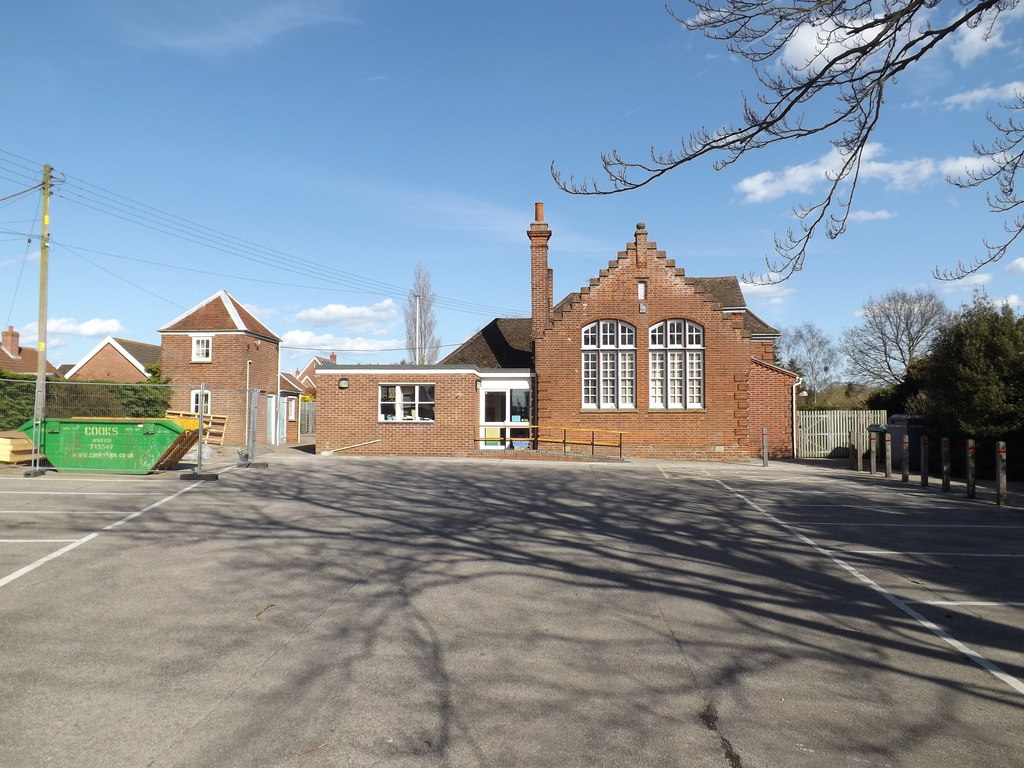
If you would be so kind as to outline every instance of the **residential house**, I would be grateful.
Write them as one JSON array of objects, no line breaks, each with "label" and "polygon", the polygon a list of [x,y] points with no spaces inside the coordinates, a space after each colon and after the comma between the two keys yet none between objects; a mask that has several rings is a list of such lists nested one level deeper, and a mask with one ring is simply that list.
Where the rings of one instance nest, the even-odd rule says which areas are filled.
[{"label": "residential house", "polygon": [[579,443],[620,443],[624,456],[740,460],[760,455],[763,435],[768,435],[770,456],[793,456],[795,375],[774,364],[774,344],[779,334],[748,309],[736,277],[690,277],[651,242],[644,224],[637,225],[632,242],[587,285],[554,304],[552,271],[548,265],[548,241],[552,234],[539,203],[529,229],[532,309],[530,319],[495,319],[436,366],[319,366],[317,451],[344,449],[349,452],[466,455],[478,450],[504,450],[532,445],[541,428],[574,436],[558,448],[564,452],[594,451],[596,447]]},{"label": "residential house", "polygon": [[[0,370],[6,371],[10,373],[33,374],[38,373],[38,363],[39,359],[37,350],[20,346],[20,333],[14,330],[13,326],[9,325],[7,329],[0,333]],[[59,377],[58,369],[47,361],[46,366],[47,377]]]},{"label": "residential house", "polygon": [[313,356],[302,369],[296,371],[295,378],[303,385],[303,393],[315,398],[316,394],[316,381],[315,372],[317,367],[325,365],[331,365],[337,362],[337,354],[332,352],[329,357],[317,356]]},{"label": "residential house", "polygon": [[108,336],[100,342],[65,374],[66,379],[78,381],[105,381],[127,383],[144,383],[149,377],[146,367],[160,364],[161,346]]},{"label": "residential house", "polygon": [[[249,438],[246,428],[251,390],[259,390],[258,410],[253,435],[258,444],[273,444],[279,442],[279,338],[226,291],[221,290],[160,328],[161,340],[161,372],[176,387],[169,407],[176,410],[227,416],[224,443],[243,446]],[[205,390],[205,401],[200,403],[200,389]]]}]

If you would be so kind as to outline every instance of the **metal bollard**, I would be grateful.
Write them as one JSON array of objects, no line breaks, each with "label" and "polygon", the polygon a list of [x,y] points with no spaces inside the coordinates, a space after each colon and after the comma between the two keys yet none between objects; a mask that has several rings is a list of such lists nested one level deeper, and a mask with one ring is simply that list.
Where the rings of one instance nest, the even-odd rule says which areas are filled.
[{"label": "metal bollard", "polygon": [[892,436],[887,432],[885,435],[885,477],[892,479]]},{"label": "metal bollard", "polygon": [[928,452],[929,447],[928,436],[924,435],[920,439],[921,454],[920,459],[921,468],[920,471],[920,482],[921,486],[929,486],[928,469]]},{"label": "metal bollard", "polygon": [[869,432],[869,473],[873,475],[876,474],[877,462],[877,433],[873,432]]},{"label": "metal bollard", "polygon": [[975,451],[976,447],[974,439],[968,439],[966,446],[967,497],[972,499],[976,497],[976,468]]},{"label": "metal bollard", "polygon": [[996,443],[997,498],[996,502],[998,506],[1006,506],[1007,502],[1006,451],[1006,443],[1001,441]]},{"label": "metal bollard", "polygon": [[950,443],[949,438],[943,437],[941,440],[941,457],[942,489],[943,492],[949,492],[950,488],[950,477],[951,473],[950,458]]},{"label": "metal bollard", "polygon": [[909,482],[909,465],[910,461],[909,450],[909,436],[905,434],[902,437],[902,455],[901,464],[902,482]]}]

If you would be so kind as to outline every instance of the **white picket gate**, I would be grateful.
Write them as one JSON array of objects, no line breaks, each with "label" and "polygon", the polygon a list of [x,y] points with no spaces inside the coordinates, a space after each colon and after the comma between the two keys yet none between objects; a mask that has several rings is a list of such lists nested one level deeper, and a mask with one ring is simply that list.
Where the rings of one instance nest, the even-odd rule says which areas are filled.
[{"label": "white picket gate", "polygon": [[802,458],[849,457],[849,438],[850,432],[860,435],[866,434],[868,426],[872,424],[886,424],[888,413],[884,410],[842,410],[840,411],[798,411],[799,451],[798,456]]}]

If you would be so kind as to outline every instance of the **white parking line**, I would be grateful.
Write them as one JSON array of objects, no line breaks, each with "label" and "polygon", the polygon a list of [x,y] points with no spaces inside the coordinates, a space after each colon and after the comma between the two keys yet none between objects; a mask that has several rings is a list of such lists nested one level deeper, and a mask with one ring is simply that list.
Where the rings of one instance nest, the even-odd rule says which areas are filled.
[{"label": "white parking line", "polygon": [[[1002,525],[980,524],[955,524],[933,523],[870,523],[848,522],[823,522],[809,521],[805,523],[816,527],[833,526],[866,527],[890,527],[913,528],[959,528],[982,529],[1022,529],[1024,525]],[[801,521],[790,521],[799,524]]]},{"label": "white parking line", "polygon": [[1013,607],[1024,606],[1024,602],[1007,602],[985,601],[966,601],[944,600],[906,600],[906,604],[918,604],[939,606],[943,605],[954,606],[978,606]]},{"label": "white parking line", "polygon": [[883,555],[922,556],[965,557],[996,558],[1011,558],[1024,557],[1024,554],[976,553],[950,552],[915,552],[880,550],[860,550],[844,549],[844,551],[850,554]]},{"label": "white parking line", "polygon": [[82,515],[101,514],[105,515],[124,514],[123,510],[104,509],[102,510],[0,510],[0,515],[55,515],[59,514],[74,515]]},{"label": "white parking line", "polygon": [[767,511],[744,495],[720,480],[716,480],[724,489],[813,549],[833,562],[852,576],[878,593],[894,606],[917,622],[937,637],[967,657],[973,662],[1024,696],[1024,681],[1012,676],[996,664],[953,637],[911,607],[908,602],[898,597],[838,557],[832,552],[822,547],[794,527]]},{"label": "white parking line", "polygon": [[136,511],[105,527],[98,532],[91,533],[81,539],[73,540],[66,546],[0,579],[0,587],[5,586],[48,562],[99,536],[102,532],[110,530],[168,502],[202,484],[205,481],[197,481],[168,496],[153,503],[140,510]]},{"label": "white parking line", "polygon": [[80,541],[77,539],[0,539],[0,544],[12,544],[35,543],[63,543]]}]

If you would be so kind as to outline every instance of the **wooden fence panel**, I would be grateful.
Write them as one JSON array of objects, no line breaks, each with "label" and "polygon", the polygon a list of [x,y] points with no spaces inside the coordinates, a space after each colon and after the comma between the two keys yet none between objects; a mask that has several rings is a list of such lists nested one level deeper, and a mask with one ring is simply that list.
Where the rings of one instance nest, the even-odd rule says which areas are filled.
[{"label": "wooden fence panel", "polygon": [[866,446],[867,425],[878,423],[883,424],[887,423],[887,412],[883,410],[850,410],[846,411],[798,411],[799,451],[797,455],[801,458],[832,458],[849,457],[849,432],[854,432]]}]

